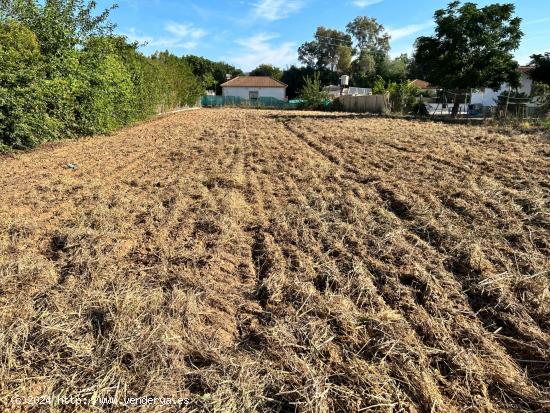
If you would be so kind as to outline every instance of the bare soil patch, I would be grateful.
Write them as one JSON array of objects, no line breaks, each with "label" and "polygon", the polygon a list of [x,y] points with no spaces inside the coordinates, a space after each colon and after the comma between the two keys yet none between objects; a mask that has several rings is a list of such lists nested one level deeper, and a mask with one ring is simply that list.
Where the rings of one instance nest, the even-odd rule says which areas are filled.
[{"label": "bare soil patch", "polygon": [[[6,411],[43,411],[39,405],[16,408],[8,403],[11,397],[59,394],[93,398],[150,396],[189,397],[188,411],[247,412],[541,412],[550,410],[550,141],[540,134],[506,136],[487,128],[335,114],[222,109],[177,113],[109,136],[61,143],[0,159],[0,394]],[[127,411],[120,406],[66,406],[56,411]],[[171,406],[140,406],[134,411],[181,411]]]}]

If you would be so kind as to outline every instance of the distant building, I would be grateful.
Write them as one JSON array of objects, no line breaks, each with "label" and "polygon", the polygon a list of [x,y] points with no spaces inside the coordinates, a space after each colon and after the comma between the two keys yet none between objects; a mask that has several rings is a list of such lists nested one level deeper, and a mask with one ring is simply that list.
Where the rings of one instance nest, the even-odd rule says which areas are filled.
[{"label": "distant building", "polygon": [[[473,104],[478,104],[484,107],[492,107],[497,106],[498,96],[505,92],[510,92],[510,86],[505,83],[496,91],[490,88],[486,88],[482,90],[472,93],[470,103]],[[517,91],[524,94],[529,97],[531,95],[533,82],[529,75],[530,68],[526,66],[523,66],[518,68],[521,74],[520,86]],[[512,92],[516,92],[516,88],[512,88]],[[536,106],[536,104],[532,103],[528,105]]]},{"label": "distant building", "polygon": [[286,93],[287,85],[269,76],[238,76],[222,84],[222,95],[225,97],[237,97],[252,100],[256,100],[260,98],[275,98],[281,100],[286,100]]},{"label": "distant building", "polygon": [[342,95],[342,87],[337,85],[330,85],[323,88],[326,93],[330,96],[328,97],[334,99]]},{"label": "distant building", "polygon": [[[466,97],[466,103],[460,105],[460,113],[481,114],[494,110],[498,105],[498,98],[501,94],[511,92],[513,97],[516,92],[516,88],[511,88],[507,83],[503,83],[497,91],[490,88],[484,88],[480,90],[473,90],[471,94],[468,93]],[[453,105],[452,98],[447,101],[447,95],[444,100],[439,98],[428,100],[424,100],[430,113],[441,114],[451,113]],[[529,97],[531,96],[533,82],[529,75],[530,66],[522,66],[518,69],[521,75],[520,85],[517,89],[517,93],[522,93]],[[420,88],[423,93],[432,91],[433,96],[437,96],[437,90],[443,90],[423,80],[416,79],[410,83]],[[532,100],[525,98],[525,101],[520,100],[526,109],[526,114],[530,114],[534,112],[539,105],[536,99]],[[513,98],[511,105],[515,104]]]},{"label": "distant building", "polygon": [[417,87],[422,91],[434,90],[435,92],[438,88],[436,86],[432,85],[428,82],[423,80],[418,79],[414,79],[414,80],[410,82],[410,84]]},{"label": "distant building", "polygon": [[372,95],[372,88],[346,87],[342,88],[341,86],[334,85],[330,85],[323,88],[328,94],[330,98],[336,98],[340,96],[365,96]]}]

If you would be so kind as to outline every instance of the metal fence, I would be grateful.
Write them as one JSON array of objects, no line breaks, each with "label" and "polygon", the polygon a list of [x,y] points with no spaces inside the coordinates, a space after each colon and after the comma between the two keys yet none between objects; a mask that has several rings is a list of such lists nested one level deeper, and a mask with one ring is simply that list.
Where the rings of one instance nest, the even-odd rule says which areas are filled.
[{"label": "metal fence", "polygon": [[271,97],[261,97],[257,99],[247,99],[239,97],[227,96],[203,96],[201,100],[202,107],[246,107],[267,108],[290,109],[294,109],[303,104],[303,101],[295,100],[286,101]]}]

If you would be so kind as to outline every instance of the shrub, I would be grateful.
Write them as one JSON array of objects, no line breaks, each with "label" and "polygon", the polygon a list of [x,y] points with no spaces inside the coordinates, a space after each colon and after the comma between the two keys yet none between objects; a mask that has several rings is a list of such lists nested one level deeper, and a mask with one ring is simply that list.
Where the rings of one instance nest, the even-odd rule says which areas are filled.
[{"label": "shrub", "polygon": [[320,73],[316,71],[313,77],[306,76],[304,79],[304,85],[301,90],[299,95],[300,99],[306,102],[305,107],[312,109],[320,109],[325,107],[325,103],[328,99],[328,93],[323,90],[320,79]]},{"label": "shrub", "polygon": [[386,88],[384,79],[380,76],[377,76],[372,89],[372,92],[374,95],[379,94],[385,94],[386,92]]},{"label": "shrub", "polygon": [[388,86],[387,91],[389,92],[389,96],[392,112],[407,113],[414,111],[416,102],[416,96],[418,96],[420,89],[407,80],[401,83],[391,82]]},{"label": "shrub", "polygon": [[104,133],[146,118],[157,113],[182,106],[195,104],[203,91],[203,82],[195,76],[185,60],[163,52],[148,58],[138,52],[136,43],[128,43],[126,38],[112,35],[108,17],[109,9],[97,15],[93,13],[95,2],[83,0],[60,0],[44,2],[30,1],[1,2],[0,21],[0,151],[9,148],[29,148],[48,140],[91,134]]},{"label": "shrub", "polygon": [[57,128],[56,122],[47,115],[46,99],[43,86],[40,81],[43,71],[43,63],[38,42],[36,36],[28,29],[14,21],[0,22],[0,143],[4,146],[19,148],[33,146],[43,140],[53,137]]},{"label": "shrub", "polygon": [[82,77],[79,82],[80,86],[76,96],[78,104],[76,110],[79,121],[79,133],[84,134],[105,133],[130,123],[133,119],[132,113],[135,102],[135,95],[131,74],[127,71],[122,59],[118,56],[112,43],[109,38],[95,38],[90,41],[80,55],[80,70]]}]

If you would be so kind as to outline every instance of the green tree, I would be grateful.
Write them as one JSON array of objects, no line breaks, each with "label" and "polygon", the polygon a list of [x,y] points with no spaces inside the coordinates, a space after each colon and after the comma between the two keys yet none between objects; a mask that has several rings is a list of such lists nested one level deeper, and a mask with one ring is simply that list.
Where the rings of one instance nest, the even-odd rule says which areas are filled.
[{"label": "green tree", "polygon": [[420,93],[420,89],[407,80],[398,83],[393,81],[389,83],[387,90],[389,93],[390,104],[392,112],[399,113],[403,113],[412,111],[416,102],[416,98]]},{"label": "green tree", "polygon": [[[80,0],[0,0],[0,148],[29,148],[47,140],[107,132],[163,111],[182,106],[195,104],[204,90],[204,84],[193,72],[186,60],[164,52],[148,58],[139,53],[137,43],[128,43],[127,38],[111,35],[112,25],[108,19],[108,10],[95,15],[95,2]],[[208,75],[222,77],[231,69],[229,65],[214,63]]]},{"label": "green tree", "polygon": [[373,55],[377,54],[382,55],[386,55],[390,49],[390,35],[385,30],[384,26],[378,23],[376,19],[365,16],[360,16],[356,18],[346,26],[347,32],[352,35],[356,42],[357,46],[358,52],[365,51]]},{"label": "green tree", "polygon": [[458,0],[449,4],[447,8],[435,12],[436,31],[432,37],[419,37],[416,42],[415,61],[427,69],[425,80],[456,92],[452,115],[456,116],[464,94],[471,89],[490,87],[496,90],[505,82],[513,86],[518,85],[520,75],[517,69],[517,64],[513,59],[512,52],[519,47],[522,34],[520,27],[521,19],[513,16],[516,7],[512,4],[495,4],[479,8],[474,3],[466,3],[462,5]]},{"label": "green tree", "polygon": [[298,57],[300,62],[311,68],[318,69],[324,69],[335,70],[339,60],[339,46],[352,47],[352,40],[350,35],[340,31],[323,27],[318,27],[314,36],[314,40],[303,44],[298,50]]},{"label": "green tree", "polygon": [[374,95],[379,94],[385,94],[386,92],[386,83],[384,79],[380,76],[377,76],[377,77],[372,88],[372,92]]},{"label": "green tree", "polygon": [[90,39],[80,55],[80,70],[82,75],[77,97],[79,104],[77,108],[77,115],[80,120],[79,127],[80,134],[91,134],[108,132],[127,124],[134,119],[132,112],[135,103],[135,93],[130,73],[126,69],[123,61],[116,52],[114,45],[110,38],[101,37]]},{"label": "green tree", "polygon": [[400,83],[404,82],[407,78],[407,69],[409,62],[408,56],[406,54],[402,54],[394,59],[386,58],[381,61],[377,69],[377,73],[389,81]]},{"label": "green tree", "polygon": [[314,77],[307,76],[304,80],[304,85],[300,91],[299,97],[306,102],[306,107],[313,109],[319,109],[323,107],[325,102],[328,98],[328,93],[324,91],[322,85],[319,72],[315,72]]},{"label": "green tree", "polygon": [[337,50],[338,62],[336,68],[339,73],[344,74],[349,74],[352,64],[352,56],[353,52],[351,47],[343,45],[338,45]]},{"label": "green tree", "polygon": [[366,51],[362,51],[357,62],[357,73],[361,76],[368,76],[376,74],[376,61],[374,57]]},{"label": "green tree", "polygon": [[269,76],[275,79],[280,80],[282,76],[282,71],[278,68],[272,65],[268,64],[262,64],[250,72],[251,77],[252,76]]},{"label": "green tree", "polygon": [[289,68],[285,69],[282,76],[281,81],[287,84],[287,94],[290,99],[297,98],[305,83],[305,77],[314,77],[316,72],[318,72],[322,84],[326,85],[331,84],[338,84],[339,80],[339,75],[335,72],[325,68],[317,70],[310,67],[297,67],[293,65]]},{"label": "green tree", "polygon": [[226,74],[235,77],[243,74],[242,70],[235,67],[224,62],[215,62],[203,57],[188,55],[182,58],[188,64],[194,75],[198,77],[203,83],[204,87],[207,89],[215,89],[218,94],[221,94],[221,84],[226,83]]},{"label": "green tree", "polygon": [[109,20],[109,12],[118,6],[114,5],[99,13],[95,12],[97,2],[86,0],[13,0],[4,2],[5,17],[14,19],[29,28],[37,37],[40,44],[42,54],[47,58],[61,55],[66,51],[72,50],[76,46],[83,46],[91,37],[108,35],[112,33],[114,26]]},{"label": "green tree", "polygon": [[47,115],[41,80],[43,76],[43,62],[37,38],[29,29],[13,21],[0,22],[0,147],[6,147],[22,148],[35,145],[44,138],[50,138],[55,135],[56,123]]},{"label": "green tree", "polygon": [[545,54],[535,54],[531,56],[531,61],[530,65],[534,68],[530,69],[529,76],[536,82],[546,83],[544,84],[550,85],[550,52],[546,52]]}]

